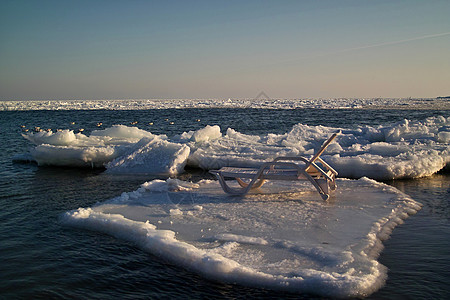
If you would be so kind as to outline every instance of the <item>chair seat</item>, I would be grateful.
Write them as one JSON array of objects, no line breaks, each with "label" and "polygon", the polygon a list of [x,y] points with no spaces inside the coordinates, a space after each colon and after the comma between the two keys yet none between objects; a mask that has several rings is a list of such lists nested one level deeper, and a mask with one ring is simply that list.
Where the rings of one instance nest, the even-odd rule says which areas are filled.
[{"label": "chair seat", "polygon": [[[298,179],[298,171],[294,169],[275,169],[271,170],[267,169],[268,170],[264,170],[259,178],[262,179],[268,179],[277,180],[275,179],[284,180],[294,180]],[[239,178],[252,178],[258,173],[259,169],[251,168],[242,168],[226,167],[222,167],[219,171],[224,177]]]},{"label": "chair seat", "polygon": [[[273,161],[262,164],[260,168],[224,167],[219,170],[211,170],[210,173],[215,174],[219,181],[223,189],[226,193],[240,195],[245,194],[252,189],[261,187],[265,180],[309,180],[325,201],[329,198],[329,187],[333,191],[336,187],[335,180],[337,172],[319,157],[339,133],[335,133],[326,141],[315,155],[309,160],[301,156],[295,157],[276,157]],[[224,178],[234,178],[242,188],[235,188],[228,185]],[[299,160],[302,164],[293,163]],[[247,182],[241,179],[251,179]],[[314,163],[317,160],[319,164]]]},{"label": "chair seat", "polygon": [[[295,180],[304,178],[304,174],[298,174],[298,170],[292,169],[267,169],[263,171],[260,177],[261,179],[282,180]],[[239,178],[252,178],[256,175],[259,170],[255,168],[248,168],[226,167],[222,167],[220,170],[216,171],[221,173],[224,177]],[[307,172],[310,176],[314,177],[318,177],[322,174],[315,170],[312,170]]]}]

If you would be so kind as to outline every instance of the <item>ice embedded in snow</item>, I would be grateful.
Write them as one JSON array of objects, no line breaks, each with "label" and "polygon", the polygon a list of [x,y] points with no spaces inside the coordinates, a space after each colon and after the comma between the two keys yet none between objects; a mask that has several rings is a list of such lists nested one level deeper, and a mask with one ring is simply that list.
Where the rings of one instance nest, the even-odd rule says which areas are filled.
[{"label": "ice embedded in snow", "polygon": [[366,178],[356,180],[338,180],[339,187],[327,202],[322,201],[310,184],[305,182],[289,183],[282,182],[268,183],[255,193],[237,197],[224,194],[217,181],[204,180],[197,183],[184,182],[176,179],[156,180],[145,183],[138,189],[89,208],[81,208],[65,213],[61,219],[64,224],[100,231],[131,242],[151,253],[164,258],[181,267],[187,268],[211,279],[251,286],[336,297],[359,297],[368,295],[382,286],[386,277],[387,269],[376,260],[382,248],[382,241],[388,238],[393,228],[409,215],[420,209],[420,204],[394,188]]},{"label": "ice embedded in snow", "polygon": [[[141,129],[119,125],[102,130],[95,131],[89,136],[71,131],[27,133],[23,136],[37,145],[29,152],[38,165],[91,166],[105,166],[109,172],[128,173],[146,173],[175,175],[182,172],[185,165],[206,170],[215,169],[225,166],[258,166],[279,156],[311,156],[330,135],[340,129],[341,133],[329,147],[322,157],[338,171],[340,177],[359,178],[364,176],[379,180],[428,176],[444,168],[450,161],[450,119],[440,116],[412,122],[407,120],[386,126],[361,126],[354,128],[337,128],[299,124],[293,126],[291,130],[283,134],[248,135],[238,132],[231,128],[226,129],[223,135],[219,126],[207,126],[196,131],[185,132],[171,137],[164,135],[156,135]],[[21,155],[14,158],[19,160],[30,155]]]}]

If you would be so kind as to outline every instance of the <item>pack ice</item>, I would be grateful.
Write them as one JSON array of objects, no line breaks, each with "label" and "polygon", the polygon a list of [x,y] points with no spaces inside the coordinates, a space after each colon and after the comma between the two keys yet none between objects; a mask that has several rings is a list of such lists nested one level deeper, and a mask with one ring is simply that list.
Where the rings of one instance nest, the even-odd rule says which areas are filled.
[{"label": "pack ice", "polygon": [[41,165],[88,167],[105,167],[109,173],[142,173],[166,175],[175,175],[183,172],[186,165],[207,170],[219,168],[223,166],[257,166],[278,156],[289,155],[311,155],[330,135],[338,130],[343,132],[328,149],[323,158],[336,169],[341,177],[354,178],[367,177],[380,180],[428,176],[444,168],[450,161],[450,118],[440,117],[432,117],[424,120],[411,122],[407,120],[388,126],[361,126],[354,128],[337,128],[296,124],[288,133],[280,134],[250,135],[241,133],[229,128],[222,133],[221,128],[217,125],[205,127],[196,131],[185,132],[171,137],[164,135],[155,135],[139,128],[116,125],[106,129],[93,131],[89,136],[69,130],[30,133],[22,135],[35,145],[27,155],[15,156],[15,160],[32,160]]}]

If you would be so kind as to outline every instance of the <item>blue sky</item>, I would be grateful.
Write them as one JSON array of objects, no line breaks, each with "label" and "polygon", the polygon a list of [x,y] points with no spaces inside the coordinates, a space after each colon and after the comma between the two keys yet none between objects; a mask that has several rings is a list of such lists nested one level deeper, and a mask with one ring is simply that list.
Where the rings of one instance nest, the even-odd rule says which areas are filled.
[{"label": "blue sky", "polygon": [[330,1],[113,1],[42,1],[1,0],[0,5],[0,100],[52,99],[200,98],[252,98],[262,91],[274,98],[337,97],[433,97],[450,95],[450,0]]}]

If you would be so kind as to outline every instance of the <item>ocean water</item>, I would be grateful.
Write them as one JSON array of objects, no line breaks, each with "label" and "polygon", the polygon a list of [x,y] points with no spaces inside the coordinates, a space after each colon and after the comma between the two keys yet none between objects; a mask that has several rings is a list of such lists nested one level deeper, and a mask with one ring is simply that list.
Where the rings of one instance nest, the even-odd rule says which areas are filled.
[{"label": "ocean water", "polygon": [[[21,136],[21,126],[77,130],[83,127],[85,134],[97,129],[100,121],[104,129],[116,124],[138,127],[156,134],[174,135],[216,124],[224,129],[231,128],[248,135],[283,134],[299,123],[308,125],[353,128],[364,125],[376,126],[393,124],[406,118],[411,121],[422,120],[434,116],[450,117],[449,111],[426,110],[352,110],[306,109],[282,110],[214,108],[202,109],[178,109],[115,111],[98,110],[58,111],[0,111],[1,156],[0,179],[0,241],[0,256],[2,260],[0,275],[0,296],[7,298],[101,298],[110,297],[135,299],[140,298],[281,298],[292,299],[321,297],[308,294],[289,293],[212,281],[142,250],[131,243],[94,231],[83,230],[63,225],[60,220],[61,214],[79,207],[88,207],[117,196],[124,192],[136,190],[143,182],[166,177],[134,174],[107,174],[101,169],[58,167],[39,167],[35,164],[13,162],[13,156],[26,152],[33,145]],[[450,291],[447,284],[450,258],[448,237],[450,232],[449,219],[450,177],[446,171],[425,178],[394,180],[386,182],[423,204],[423,208],[394,229],[390,239],[384,242],[385,247],[378,260],[389,269],[386,284],[368,298],[378,299],[407,298],[448,298]],[[189,168],[178,178],[196,181],[201,178],[211,178],[205,171]]]}]

